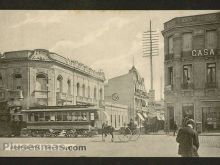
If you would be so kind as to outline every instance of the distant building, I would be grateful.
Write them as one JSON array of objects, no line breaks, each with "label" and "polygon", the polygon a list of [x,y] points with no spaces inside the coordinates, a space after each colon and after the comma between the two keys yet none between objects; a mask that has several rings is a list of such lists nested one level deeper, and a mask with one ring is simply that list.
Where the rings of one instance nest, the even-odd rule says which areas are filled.
[{"label": "distant building", "polygon": [[[74,105],[94,105],[98,111],[103,106],[104,96],[104,83],[105,77],[103,72],[97,72],[85,65],[76,61],[66,58],[55,53],[53,53],[43,49],[37,49],[35,50],[29,50],[6,52],[0,55],[0,100],[7,100],[10,104],[14,105],[16,104],[22,106],[22,108],[27,114],[29,109],[33,109],[33,107],[57,106]],[[56,112],[52,116],[61,120],[68,118],[68,115],[76,115],[72,118],[76,118],[82,114],[76,113]],[[44,111],[36,112],[35,119],[48,120],[44,117],[50,118],[49,113],[47,113],[47,108]],[[86,111],[82,116],[90,116],[89,111]],[[16,99],[22,97],[22,100]],[[17,117],[15,113],[14,115],[15,119]]]},{"label": "distant building", "polygon": [[107,122],[107,124],[112,126],[117,129],[118,129],[124,126],[127,126],[128,120],[128,106],[114,103],[115,102],[105,102],[105,109],[106,110],[102,111],[104,114],[101,113],[101,116],[100,116],[103,122]]},{"label": "distant building", "polygon": [[186,116],[195,120],[199,124],[201,122],[203,131],[209,131],[216,130],[220,131],[220,56],[220,13],[211,13],[213,14],[208,14],[174,18],[164,24],[164,29],[162,33],[164,37],[165,71],[165,96],[167,121],[170,129],[173,129],[174,120],[181,126],[183,120]]},{"label": "distant building", "polygon": [[[144,82],[144,78],[142,78],[135,67],[133,66],[129,71],[129,73],[116,77],[113,78],[108,80],[108,84],[106,85],[105,86],[105,101],[128,106],[128,123],[131,119],[139,123],[140,124],[144,119],[143,113],[146,113],[147,110],[146,107],[148,103],[148,95],[145,88]],[[111,122],[114,125],[113,117],[117,120],[121,120],[119,119],[120,117],[118,116],[113,116]]]}]

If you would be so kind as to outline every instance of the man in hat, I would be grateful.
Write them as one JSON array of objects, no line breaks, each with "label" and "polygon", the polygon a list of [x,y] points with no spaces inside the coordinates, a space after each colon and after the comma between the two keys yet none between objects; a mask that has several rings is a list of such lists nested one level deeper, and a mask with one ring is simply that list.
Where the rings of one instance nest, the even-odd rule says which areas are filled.
[{"label": "man in hat", "polygon": [[182,156],[183,157],[197,157],[199,156],[197,150],[198,152],[199,145],[199,141],[197,132],[193,129],[195,127],[195,123],[194,120],[190,119],[187,121],[186,122],[186,126],[180,129],[177,135],[176,141],[179,143],[179,147],[178,154]]}]

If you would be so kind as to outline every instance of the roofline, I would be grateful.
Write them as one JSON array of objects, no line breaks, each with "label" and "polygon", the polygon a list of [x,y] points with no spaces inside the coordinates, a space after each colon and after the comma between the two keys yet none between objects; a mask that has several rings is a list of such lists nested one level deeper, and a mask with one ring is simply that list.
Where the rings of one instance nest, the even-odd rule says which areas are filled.
[{"label": "roofline", "polygon": [[180,18],[193,17],[198,16],[202,16],[214,14],[220,14],[220,12],[216,12],[214,13],[210,13],[202,14],[190,15],[178,17],[173,18],[170,20],[164,23],[165,24],[175,19]]}]

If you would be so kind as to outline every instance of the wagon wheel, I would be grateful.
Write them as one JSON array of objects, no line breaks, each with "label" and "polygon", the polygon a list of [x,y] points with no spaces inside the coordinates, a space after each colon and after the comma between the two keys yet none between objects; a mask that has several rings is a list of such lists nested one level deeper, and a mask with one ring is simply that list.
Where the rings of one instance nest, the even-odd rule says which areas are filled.
[{"label": "wagon wheel", "polygon": [[118,137],[120,141],[124,141],[125,142],[130,140],[132,134],[130,129],[127,127],[121,127],[118,133],[119,133],[118,136]]},{"label": "wagon wheel", "polygon": [[134,141],[138,140],[138,139],[140,136],[140,128],[137,128],[132,131],[132,135],[130,140]]}]

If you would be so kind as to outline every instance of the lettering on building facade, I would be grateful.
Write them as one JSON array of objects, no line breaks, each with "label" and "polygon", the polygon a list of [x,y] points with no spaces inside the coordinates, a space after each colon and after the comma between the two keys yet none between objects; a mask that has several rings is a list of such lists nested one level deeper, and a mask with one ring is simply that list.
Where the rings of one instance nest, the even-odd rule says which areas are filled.
[{"label": "lettering on building facade", "polygon": [[214,56],[215,54],[215,53],[214,49],[201,49],[199,50],[192,50],[192,56],[196,57],[197,56]]}]

